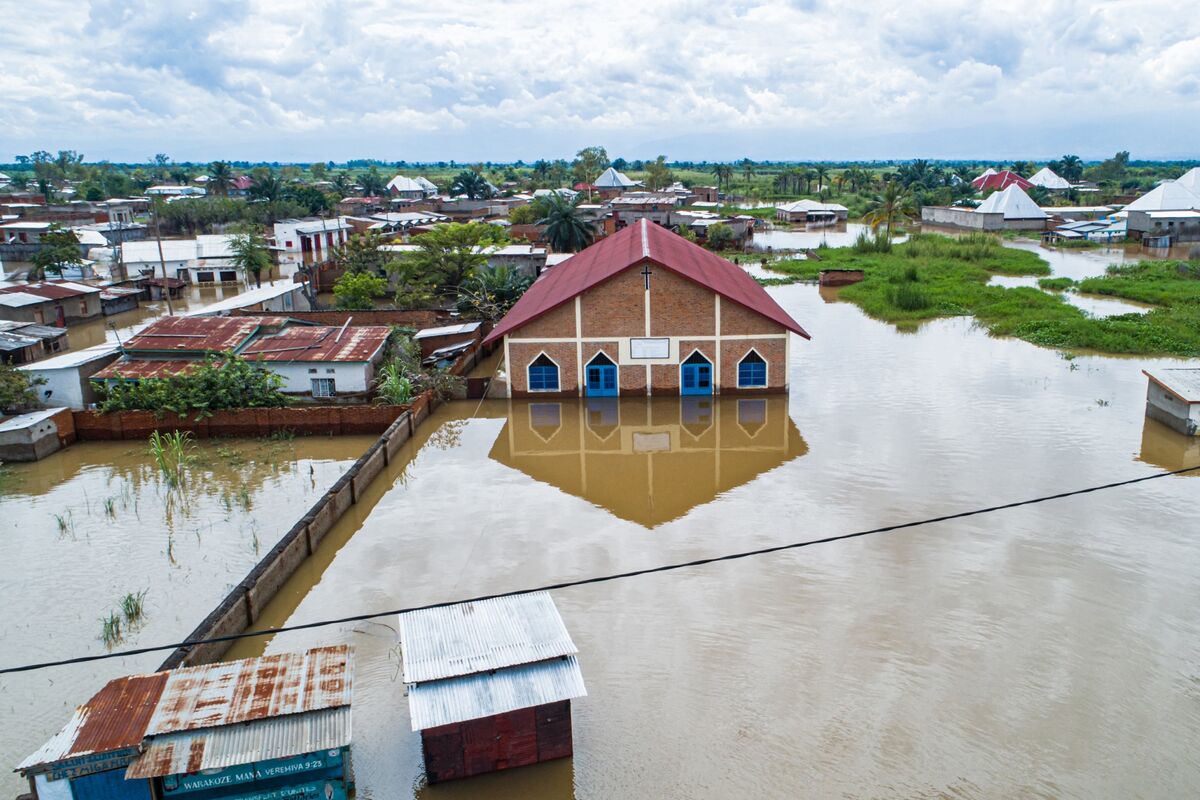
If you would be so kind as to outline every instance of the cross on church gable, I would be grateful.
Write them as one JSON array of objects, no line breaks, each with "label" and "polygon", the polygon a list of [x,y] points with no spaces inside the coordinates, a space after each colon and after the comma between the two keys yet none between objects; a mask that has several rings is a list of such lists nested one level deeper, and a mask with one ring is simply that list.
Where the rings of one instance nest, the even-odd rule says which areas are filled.
[{"label": "cross on church gable", "polygon": [[648,291],[650,287],[650,278],[653,273],[650,269],[649,262],[644,267],[641,273],[644,277],[645,283],[645,289]]}]

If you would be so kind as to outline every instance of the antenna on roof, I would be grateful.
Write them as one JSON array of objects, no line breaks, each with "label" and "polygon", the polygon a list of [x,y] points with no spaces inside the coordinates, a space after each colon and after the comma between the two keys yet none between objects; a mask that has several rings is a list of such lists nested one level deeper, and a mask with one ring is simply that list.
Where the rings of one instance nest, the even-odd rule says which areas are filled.
[{"label": "antenna on roof", "polygon": [[349,325],[353,318],[352,316],[348,317],[346,321],[335,338],[335,344],[339,342],[341,337],[346,329]]}]

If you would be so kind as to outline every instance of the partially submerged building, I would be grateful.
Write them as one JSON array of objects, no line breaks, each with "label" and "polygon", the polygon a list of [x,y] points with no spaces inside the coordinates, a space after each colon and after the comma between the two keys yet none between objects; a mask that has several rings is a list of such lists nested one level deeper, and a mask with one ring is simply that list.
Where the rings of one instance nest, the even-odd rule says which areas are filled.
[{"label": "partially submerged building", "polygon": [[376,365],[382,360],[391,331],[387,326],[332,326],[316,325],[282,316],[196,316],[162,318],[147,326],[124,344],[122,357],[93,375],[92,380],[114,382],[162,378],[187,372],[211,353],[232,352],[282,377],[284,393],[324,400],[337,399],[361,400],[369,394],[373,385]]},{"label": "partially submerged building", "polygon": [[922,206],[921,217],[922,223],[984,231],[1021,230],[1046,230],[1050,216],[1033,201],[1019,185],[1010,185],[1001,191],[994,192],[976,208],[949,206]]},{"label": "partially submerged building", "polygon": [[307,256],[324,259],[330,258],[333,250],[348,240],[352,227],[348,221],[343,218],[306,218],[283,220],[274,224],[273,231],[274,244],[277,249],[287,253],[297,253]]},{"label": "partially submerged building", "polygon": [[1151,371],[1143,370],[1149,381],[1147,394],[1146,415],[1185,435],[1200,436],[1200,368],[1176,368]]},{"label": "partially submerged building", "polygon": [[0,288],[0,319],[57,326],[61,327],[77,322],[89,320],[101,316],[103,312],[101,288],[69,281],[43,281]]},{"label": "partially submerged building", "polygon": [[244,798],[302,798],[346,800],[354,784],[350,759],[353,665],[351,648],[344,645],[113,679],[76,711],[63,729],[16,768],[29,781],[39,800],[156,800],[178,796],[196,800]]},{"label": "partially submerged building", "polygon": [[826,223],[844,221],[848,219],[849,209],[843,205],[834,203],[824,203],[809,199],[804,199],[781,205],[776,208],[776,219],[783,222],[800,223]]},{"label": "partially submerged building", "polygon": [[410,612],[399,616],[399,635],[412,730],[421,732],[426,775],[430,783],[467,777],[572,756],[571,700],[587,695],[575,646],[548,592],[539,592]]},{"label": "partially submerged building", "polygon": [[34,387],[40,403],[46,406],[63,406],[76,410],[82,410],[97,400],[91,381],[94,375],[121,357],[118,344],[105,342],[82,350],[72,351],[19,367],[24,372],[33,380],[39,379],[44,382]]},{"label": "partially submerged building", "polygon": [[791,334],[810,337],[744,270],[658,225],[643,220],[604,239],[552,269],[532,285],[483,342],[502,341],[509,397],[676,394],[701,395],[730,392],[765,393],[786,391]]},{"label": "partially submerged building", "polygon": [[16,365],[27,364],[69,349],[66,330],[60,327],[13,321],[0,321],[0,358],[3,362]]}]

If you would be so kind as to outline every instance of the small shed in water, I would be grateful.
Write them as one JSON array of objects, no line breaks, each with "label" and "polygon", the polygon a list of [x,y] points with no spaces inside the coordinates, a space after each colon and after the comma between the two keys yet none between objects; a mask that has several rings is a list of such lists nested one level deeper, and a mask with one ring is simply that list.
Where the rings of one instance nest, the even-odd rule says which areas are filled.
[{"label": "small shed in water", "polygon": [[349,757],[352,653],[345,645],[114,679],[76,711],[64,728],[16,768],[29,779],[39,800],[145,800],[180,797],[196,800],[255,798],[317,798],[344,800],[353,784]]},{"label": "small shed in water", "polygon": [[576,649],[548,592],[539,592],[410,612],[399,617],[404,681],[407,685],[412,729],[421,732],[426,774],[430,783],[477,775],[569,756],[573,753],[570,700],[586,695]]},{"label": "small shed in water", "polygon": [[1186,435],[1200,436],[1200,368],[1157,369],[1154,373],[1142,370],[1149,380],[1147,396],[1146,415]]}]

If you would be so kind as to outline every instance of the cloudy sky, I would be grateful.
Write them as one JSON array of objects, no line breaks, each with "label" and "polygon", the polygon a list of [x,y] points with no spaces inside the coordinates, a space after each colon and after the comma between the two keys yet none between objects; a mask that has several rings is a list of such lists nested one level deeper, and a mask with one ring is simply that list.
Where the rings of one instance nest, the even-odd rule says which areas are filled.
[{"label": "cloudy sky", "polygon": [[76,149],[91,159],[140,160],[161,151],[180,161],[224,158],[302,161],[372,157],[390,160],[506,160],[569,156],[584,145],[603,144],[612,156],[703,159],[980,158],[1051,157],[1070,151],[1091,158],[1127,148],[1136,157],[1200,157],[1200,21],[1193,0],[843,0],[607,0],[458,0],[454,2],[222,0],[188,3],[154,0],[0,0],[9,31],[0,47],[0,161],[38,149]]}]

